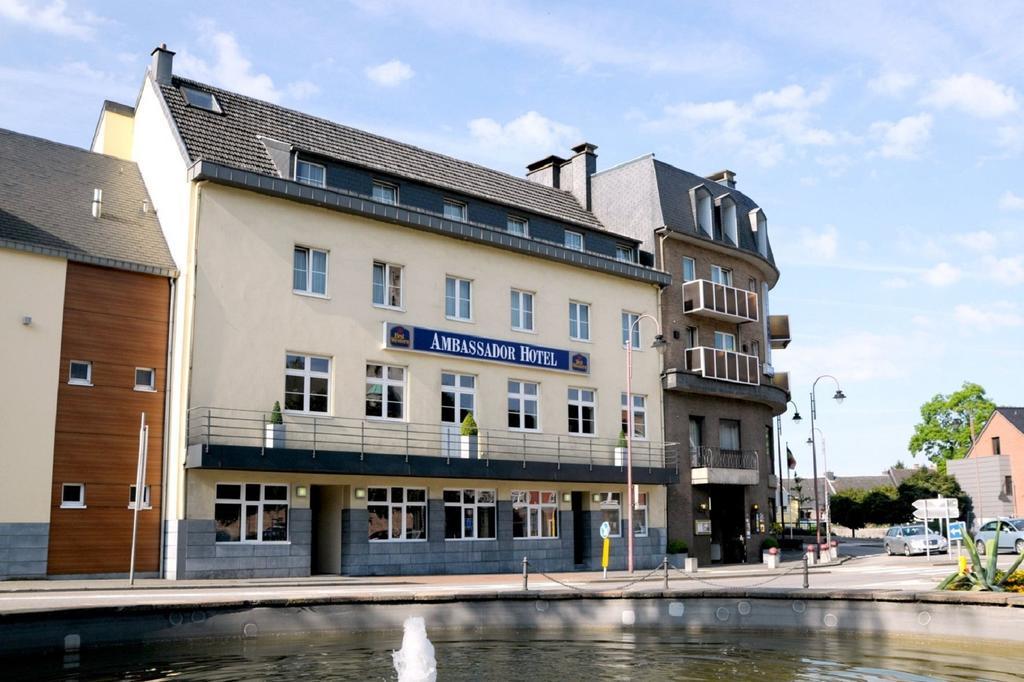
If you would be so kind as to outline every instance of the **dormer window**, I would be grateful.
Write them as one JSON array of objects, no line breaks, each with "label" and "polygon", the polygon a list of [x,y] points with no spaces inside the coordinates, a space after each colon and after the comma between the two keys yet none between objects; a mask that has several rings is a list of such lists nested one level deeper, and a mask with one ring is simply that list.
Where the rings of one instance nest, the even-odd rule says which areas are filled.
[{"label": "dormer window", "polygon": [[758,253],[763,257],[767,258],[768,251],[767,230],[767,222],[766,217],[762,209],[756,208],[749,213],[751,228],[756,240]]},{"label": "dormer window", "polygon": [[187,86],[182,86],[181,91],[188,106],[220,114],[224,113],[213,93],[208,92]]},{"label": "dormer window", "polygon": [[374,181],[372,191],[373,199],[381,203],[395,205],[398,203],[398,187],[392,184],[379,181]]},{"label": "dormer window", "polygon": [[633,247],[621,244],[617,244],[615,248],[615,258],[619,261],[633,263],[636,261],[636,252]]},{"label": "dormer window", "polygon": [[719,208],[722,231],[722,237],[734,246],[739,246],[738,233],[737,212],[734,200],[728,196],[723,196],[719,201]]},{"label": "dormer window", "polygon": [[311,185],[317,187],[324,187],[326,183],[326,170],[325,166],[300,159],[297,159],[295,169],[295,180],[301,183]]},{"label": "dormer window", "polygon": [[709,237],[714,237],[714,216],[711,192],[701,185],[691,190],[691,197],[694,213],[694,223],[698,231]]},{"label": "dormer window", "polygon": [[567,230],[564,233],[564,244],[566,248],[578,251],[584,251],[584,235],[578,232]]},{"label": "dormer window", "polygon": [[446,219],[464,222],[467,220],[467,205],[463,202],[445,198],[443,206],[443,214]]},{"label": "dormer window", "polygon": [[528,221],[524,218],[509,216],[507,219],[507,229],[510,233],[524,237],[528,236]]}]

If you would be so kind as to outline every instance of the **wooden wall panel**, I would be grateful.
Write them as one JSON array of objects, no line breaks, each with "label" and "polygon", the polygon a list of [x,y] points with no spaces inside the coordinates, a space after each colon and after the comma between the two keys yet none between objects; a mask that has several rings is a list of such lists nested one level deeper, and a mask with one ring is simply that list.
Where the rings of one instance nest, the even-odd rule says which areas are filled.
[{"label": "wooden wall panel", "polygon": [[[147,482],[151,490],[152,509],[140,511],[136,570],[157,571],[159,556],[163,418],[169,286],[164,278],[69,262],[67,274],[55,440],[48,573],[56,575],[90,573],[123,573],[128,571],[133,511],[128,508],[129,486],[135,484],[140,413],[145,411],[149,428]],[[85,483],[86,509],[60,508],[62,483]],[[68,385],[68,367],[70,359],[91,361],[93,365],[92,386]],[[156,392],[134,391],[134,368],[149,367],[156,369]]]}]

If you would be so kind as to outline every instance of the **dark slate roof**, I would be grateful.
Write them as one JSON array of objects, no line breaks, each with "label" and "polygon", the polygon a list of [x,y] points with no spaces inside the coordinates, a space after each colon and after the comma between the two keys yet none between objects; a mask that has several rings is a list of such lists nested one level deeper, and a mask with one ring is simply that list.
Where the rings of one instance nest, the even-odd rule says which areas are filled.
[{"label": "dark slate roof", "polygon": [[[592,212],[584,209],[570,192],[552,188],[491,169],[242,95],[174,76],[171,85],[161,85],[162,93],[176,124],[191,161],[208,160],[236,168],[274,177],[281,177],[259,136],[285,142],[301,150],[391,175],[417,181],[555,219],[607,232]],[[180,89],[183,84],[214,93],[223,111],[222,115],[187,106]]]},{"label": "dark slate roof", "polygon": [[[837,492],[856,490],[868,490],[882,486],[888,486],[897,487],[918,470],[914,469],[897,469],[891,468],[881,475],[859,476],[838,476],[831,480],[831,488],[827,487],[825,478],[819,478],[814,482],[818,488],[819,501],[823,501],[826,495],[830,495],[833,488]],[[801,483],[804,496],[813,498],[814,490],[811,479],[802,479]],[[784,479],[781,483],[784,489],[789,493],[793,483],[792,479]],[[805,504],[813,508],[813,499]]]},{"label": "dark slate roof", "polygon": [[[143,201],[151,204],[138,167],[133,162],[46,140],[0,129],[0,246],[43,253],[95,264],[165,275],[176,274],[176,268],[153,210],[143,213]],[[98,219],[92,217],[92,198],[96,188],[103,190],[102,216]]]},{"label": "dark slate roof", "polygon": [[996,411],[1003,415],[1016,429],[1023,433],[1024,433],[1024,407],[997,407]]}]

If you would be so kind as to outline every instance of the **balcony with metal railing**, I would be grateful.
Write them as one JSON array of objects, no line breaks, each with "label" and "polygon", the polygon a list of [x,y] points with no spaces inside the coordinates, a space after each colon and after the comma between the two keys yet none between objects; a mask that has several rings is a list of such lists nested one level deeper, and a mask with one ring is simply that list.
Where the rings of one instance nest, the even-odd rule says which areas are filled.
[{"label": "balcony with metal railing", "polygon": [[[626,452],[613,440],[582,436],[480,428],[477,437],[461,437],[458,425],[426,424],[398,421],[286,414],[281,425],[269,424],[269,413],[234,409],[199,407],[189,410],[187,467],[327,474],[340,474],[622,483],[625,479]],[[633,479],[639,483],[670,483],[678,481],[678,455],[674,444],[634,439],[632,446]]]},{"label": "balcony with metal railing", "polygon": [[719,320],[737,323],[756,322],[759,318],[758,298],[757,293],[702,279],[683,282],[683,309],[686,314],[699,315]]},{"label": "balcony with metal railing", "polygon": [[737,352],[707,347],[697,347],[686,350],[686,364],[688,370],[706,378],[750,385],[757,385],[761,384],[758,357]]},{"label": "balcony with metal railing", "polygon": [[760,456],[758,450],[739,450],[723,449],[701,446],[690,448],[691,484],[696,485],[714,484],[757,485],[759,478],[759,462]]},{"label": "balcony with metal railing", "polygon": [[785,349],[789,344],[791,339],[789,319],[788,315],[768,315],[768,329],[771,348],[776,349]]}]

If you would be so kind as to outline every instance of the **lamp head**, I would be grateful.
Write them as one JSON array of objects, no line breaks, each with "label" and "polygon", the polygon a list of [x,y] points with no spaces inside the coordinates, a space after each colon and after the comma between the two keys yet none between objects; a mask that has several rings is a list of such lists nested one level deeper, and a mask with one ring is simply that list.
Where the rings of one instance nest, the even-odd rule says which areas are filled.
[{"label": "lamp head", "polygon": [[802,421],[802,418],[798,410],[795,410],[794,414],[792,418],[793,422],[798,423]]},{"label": "lamp head", "polygon": [[843,393],[841,389],[838,389],[833,397],[837,404],[842,404],[846,397],[844,393]]},{"label": "lamp head", "polygon": [[662,334],[657,334],[652,343],[651,347],[659,351],[659,353],[663,353],[667,346],[667,342]]},{"label": "lamp head", "polygon": [[813,443],[813,441],[811,437],[808,437],[806,441],[807,446],[808,445],[812,445]]}]

